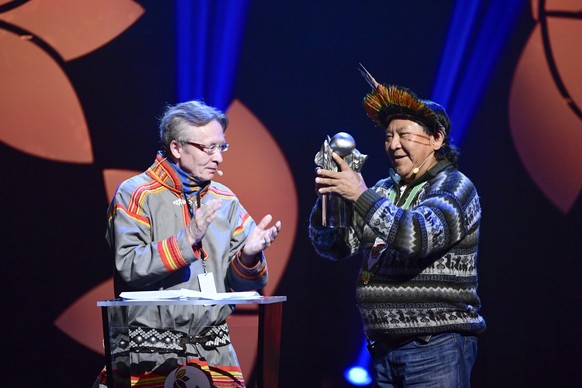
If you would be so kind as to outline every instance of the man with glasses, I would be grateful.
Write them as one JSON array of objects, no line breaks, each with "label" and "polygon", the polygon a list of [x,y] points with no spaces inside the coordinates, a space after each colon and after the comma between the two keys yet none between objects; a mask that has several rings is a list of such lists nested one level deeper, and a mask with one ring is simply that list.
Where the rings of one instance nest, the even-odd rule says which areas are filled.
[{"label": "man with glasses", "polygon": [[363,259],[355,294],[376,373],[376,384],[381,387],[470,387],[470,375],[477,351],[476,335],[485,329],[485,320],[479,315],[480,300],[477,294],[477,257],[481,211],[478,194],[472,182],[457,169],[458,152],[450,143],[450,120],[444,108],[435,102],[420,99],[410,90],[394,85],[379,85],[367,72],[362,72],[374,88],[364,99],[363,104],[367,114],[380,128],[387,155],[393,167],[388,176],[368,189],[361,174],[354,172],[340,156],[332,155],[340,171],[319,169],[314,183],[319,194],[337,193],[353,207],[352,224],[344,228],[326,228],[321,223],[322,202],[319,198],[311,214],[309,230],[311,240],[318,254],[334,261],[358,255]]},{"label": "man with glasses", "polygon": [[[281,228],[281,222],[277,221],[271,227],[272,217],[268,214],[257,225],[228,187],[211,180],[220,172],[219,167],[229,146],[225,138],[228,119],[222,112],[199,101],[190,101],[167,107],[160,123],[161,150],[152,166],[143,173],[127,180],[120,185],[109,208],[106,238],[114,253],[116,296],[125,291],[188,289],[205,292],[249,291],[261,289],[267,282],[267,265],[263,251],[274,242]],[[234,309],[232,305],[208,305],[204,306],[173,306],[163,309],[135,306],[131,310],[129,338],[133,343],[131,381],[147,383],[147,387],[164,386],[164,376],[179,367],[194,366],[205,373],[214,386],[244,386],[244,381],[235,352],[231,344],[226,319]]]}]

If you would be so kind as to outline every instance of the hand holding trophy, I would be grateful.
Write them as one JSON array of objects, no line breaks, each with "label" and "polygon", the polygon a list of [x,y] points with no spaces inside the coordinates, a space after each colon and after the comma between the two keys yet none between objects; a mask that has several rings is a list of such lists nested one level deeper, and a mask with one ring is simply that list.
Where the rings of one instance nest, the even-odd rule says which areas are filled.
[{"label": "hand holding trophy", "polygon": [[[338,167],[332,156],[332,151],[342,157],[352,170],[359,173],[368,156],[360,153],[355,147],[356,145],[354,138],[346,132],[339,132],[331,138],[328,136],[324,142],[320,150],[316,155],[314,160],[316,165],[320,168],[333,171],[338,171]],[[352,213],[352,208],[351,203],[346,202],[341,196],[335,193],[322,194],[322,225],[326,227],[333,228],[347,227],[351,223]]]}]

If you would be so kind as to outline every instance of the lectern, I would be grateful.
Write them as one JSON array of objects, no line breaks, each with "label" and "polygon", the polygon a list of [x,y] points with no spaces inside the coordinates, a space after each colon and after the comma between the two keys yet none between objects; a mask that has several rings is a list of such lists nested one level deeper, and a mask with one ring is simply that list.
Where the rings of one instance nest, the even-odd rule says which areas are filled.
[{"label": "lectern", "polygon": [[119,377],[119,367],[129,369],[129,354],[132,350],[129,345],[128,309],[134,306],[153,306],[228,304],[236,305],[241,304],[257,304],[259,310],[258,325],[257,384],[259,388],[268,387],[278,387],[278,376],[281,333],[282,303],[288,299],[284,296],[262,296],[247,298],[225,298],[216,300],[200,299],[171,299],[149,300],[119,299],[98,301],[96,305],[102,308],[103,333],[108,381],[108,388],[121,388],[130,387],[129,377],[125,380]]}]

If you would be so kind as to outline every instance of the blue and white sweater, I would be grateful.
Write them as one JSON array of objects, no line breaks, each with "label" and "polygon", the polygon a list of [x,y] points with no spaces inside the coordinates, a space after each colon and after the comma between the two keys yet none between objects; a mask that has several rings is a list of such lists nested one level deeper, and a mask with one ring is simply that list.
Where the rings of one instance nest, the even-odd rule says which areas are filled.
[{"label": "blue and white sweater", "polygon": [[319,199],[311,212],[309,232],[310,238],[318,254],[333,260],[343,259],[359,253],[362,257],[362,268],[356,290],[357,299],[366,335],[371,338],[425,335],[447,332],[478,333],[485,329],[485,321],[478,313],[480,302],[477,292],[477,261],[479,230],[481,211],[478,194],[472,182],[446,161],[442,161],[408,187],[399,185],[401,179],[392,172],[391,177],[381,180],[361,195],[353,205],[353,223],[349,228],[330,229],[321,226],[321,204]]}]

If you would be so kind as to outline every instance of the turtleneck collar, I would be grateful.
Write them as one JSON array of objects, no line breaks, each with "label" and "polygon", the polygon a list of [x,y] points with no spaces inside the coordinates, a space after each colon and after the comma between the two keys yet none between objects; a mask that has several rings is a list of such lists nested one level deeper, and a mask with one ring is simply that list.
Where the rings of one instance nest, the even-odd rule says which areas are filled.
[{"label": "turtleneck collar", "polygon": [[148,170],[148,174],[154,179],[178,194],[184,194],[187,199],[192,199],[193,196],[196,196],[196,203],[199,203],[199,197],[204,193],[205,193],[210,185],[210,181],[203,182],[191,176],[168,158],[164,157],[161,153],[158,153],[155,163]]},{"label": "turtleneck collar", "polygon": [[194,195],[197,195],[201,191],[207,186],[208,186],[209,182],[203,182],[192,176],[182,169],[175,163],[168,159],[168,162],[177,174],[180,180],[182,186],[182,190],[186,197],[189,198]]}]

